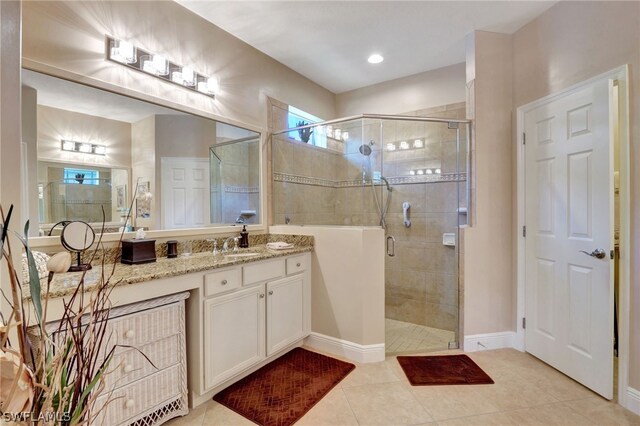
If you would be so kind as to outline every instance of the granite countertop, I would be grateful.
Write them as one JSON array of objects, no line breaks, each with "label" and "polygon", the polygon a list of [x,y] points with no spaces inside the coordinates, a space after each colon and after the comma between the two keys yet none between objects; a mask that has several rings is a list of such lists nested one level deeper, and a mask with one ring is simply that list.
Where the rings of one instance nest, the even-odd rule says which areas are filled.
[{"label": "granite countertop", "polygon": [[[158,258],[156,262],[136,265],[128,265],[120,263],[112,264],[99,265],[86,272],[85,279],[85,292],[92,290],[100,281],[104,270],[105,280],[114,271],[109,281],[112,286],[119,286],[133,284],[198,272],[221,268],[312,251],[314,245],[296,245],[293,249],[279,250],[270,250],[263,244],[234,252],[230,251],[227,255],[246,253],[258,253],[258,255],[249,257],[242,257],[233,259],[227,258],[222,254],[215,256],[210,252],[202,252],[170,259],[165,257]],[[82,272],[70,272],[55,275],[50,287],[48,298],[55,298],[73,294],[83,275]],[[23,299],[30,299],[30,293],[27,285],[23,290]],[[44,279],[41,282],[44,289],[48,280]]]}]

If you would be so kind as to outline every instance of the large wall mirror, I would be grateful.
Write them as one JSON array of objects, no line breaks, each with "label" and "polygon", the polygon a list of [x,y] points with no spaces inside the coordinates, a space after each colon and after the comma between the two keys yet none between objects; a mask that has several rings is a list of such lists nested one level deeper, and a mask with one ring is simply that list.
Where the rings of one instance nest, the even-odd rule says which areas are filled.
[{"label": "large wall mirror", "polygon": [[55,224],[63,221],[80,220],[89,223],[99,232],[104,217],[106,232],[117,232],[124,227],[134,229],[142,227],[149,230],[192,228],[238,224],[261,224],[260,198],[260,134],[253,131],[24,69],[22,73],[23,94],[22,119],[25,167],[29,189],[25,188],[28,200],[33,235],[46,235],[59,229]]}]

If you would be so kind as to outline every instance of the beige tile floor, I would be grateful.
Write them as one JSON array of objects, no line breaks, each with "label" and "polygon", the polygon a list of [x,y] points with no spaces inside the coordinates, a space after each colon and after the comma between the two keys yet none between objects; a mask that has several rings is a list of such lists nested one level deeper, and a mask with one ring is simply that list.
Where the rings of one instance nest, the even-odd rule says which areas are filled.
[{"label": "beige tile floor", "polygon": [[[528,354],[509,349],[493,350],[467,354],[495,380],[494,385],[411,387],[394,357],[388,357],[382,363],[361,364],[300,420],[296,425],[477,425],[640,425],[640,417],[602,398]],[[211,401],[191,411],[188,416],[168,422],[170,426],[189,425],[254,425],[252,423],[216,402]],[[458,350],[438,353],[458,353]]]},{"label": "beige tile floor", "polygon": [[451,331],[386,318],[385,321],[385,342],[387,355],[405,353],[427,352],[437,350],[443,350],[448,349],[449,343],[455,341],[455,333]]}]

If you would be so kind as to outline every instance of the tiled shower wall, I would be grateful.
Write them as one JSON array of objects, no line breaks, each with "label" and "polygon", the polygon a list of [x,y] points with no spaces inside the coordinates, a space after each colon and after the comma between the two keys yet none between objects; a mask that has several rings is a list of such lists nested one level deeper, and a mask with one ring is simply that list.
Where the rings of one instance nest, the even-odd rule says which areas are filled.
[{"label": "tiled shower wall", "polygon": [[[385,274],[385,299],[386,317],[399,320],[457,332],[458,326],[458,244],[454,247],[443,245],[443,233],[455,233],[457,243],[458,225],[466,221],[466,217],[458,213],[457,208],[466,206],[465,182],[438,182],[394,186],[388,221],[387,234],[395,237],[396,257],[386,257]],[[466,155],[464,151],[466,138],[464,126],[460,126],[459,156],[455,130],[449,129],[446,123],[424,126],[420,129],[413,129],[395,121],[398,135],[394,133],[392,125],[385,124],[385,142],[408,138],[423,133],[426,144],[423,156],[418,156],[410,151],[385,152],[383,168],[390,176],[407,174],[409,169],[421,167],[440,167],[443,174],[466,172]],[[460,103],[403,114],[444,118],[465,119],[465,103]],[[402,204],[405,200],[411,204],[411,228],[403,226]]]},{"label": "tiled shower wall", "polygon": [[[458,245],[451,247],[442,245],[443,233],[455,233],[457,242],[458,224],[467,218],[456,210],[466,205],[465,182],[455,182],[466,169],[465,142],[466,138],[464,126],[460,128],[460,156],[456,142],[456,131],[448,128],[446,123],[433,123],[387,120],[383,122],[366,120],[348,129],[351,138],[344,143],[335,141],[330,150],[292,141],[285,135],[273,136],[273,173],[274,224],[284,224],[287,217],[292,224],[378,226],[379,216],[373,192],[375,190],[381,203],[385,202],[387,194],[381,185],[362,184],[363,168],[371,177],[371,169],[381,172],[392,184],[391,201],[387,218],[387,234],[396,237],[395,256],[386,256],[386,314],[388,318],[454,331],[458,329]],[[425,168],[440,168],[443,175],[451,174],[457,176],[449,181],[405,183],[411,169]],[[403,114],[445,118],[465,118],[465,103],[461,103]],[[423,139],[426,146],[422,149],[410,150],[382,151],[388,142]],[[402,204],[405,200],[411,204],[411,228],[403,226]],[[363,156],[358,150],[361,144],[374,140],[370,157]],[[285,127],[274,124],[274,130]]]},{"label": "tiled shower wall", "polygon": [[[212,190],[212,196],[217,196],[221,198],[217,204],[221,206],[221,211],[214,214],[213,223],[234,223],[242,210],[255,210],[257,215],[246,220],[248,224],[260,222],[259,213],[259,141],[232,144],[219,147],[215,149],[218,156],[224,161],[220,171],[221,182]],[[213,173],[217,172],[215,165]]]}]

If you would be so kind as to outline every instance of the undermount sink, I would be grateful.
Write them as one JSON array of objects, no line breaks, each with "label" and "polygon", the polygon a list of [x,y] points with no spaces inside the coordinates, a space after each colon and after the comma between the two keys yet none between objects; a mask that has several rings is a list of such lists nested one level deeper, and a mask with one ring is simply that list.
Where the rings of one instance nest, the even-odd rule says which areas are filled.
[{"label": "undermount sink", "polygon": [[233,254],[230,254],[224,255],[224,258],[233,260],[236,259],[252,257],[258,256],[261,254],[259,253],[237,253]]}]

